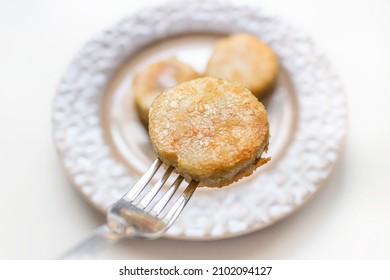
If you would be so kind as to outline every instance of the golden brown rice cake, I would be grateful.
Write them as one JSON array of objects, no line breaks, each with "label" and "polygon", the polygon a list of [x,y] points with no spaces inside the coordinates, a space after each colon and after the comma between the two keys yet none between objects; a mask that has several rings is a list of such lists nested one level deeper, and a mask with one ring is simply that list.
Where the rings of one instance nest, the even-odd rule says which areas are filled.
[{"label": "golden brown rice cake", "polygon": [[181,82],[200,77],[199,74],[190,66],[181,62],[173,57],[152,64],[146,67],[136,74],[133,80],[133,90],[137,111],[142,122],[147,126],[148,124],[148,114],[150,106],[157,95],[161,93],[165,89],[176,85]]},{"label": "golden brown rice cake", "polygon": [[152,144],[159,158],[168,165],[175,167],[176,171],[188,180],[200,181],[202,186],[215,187],[222,187],[236,181],[245,176],[249,176],[256,168],[267,162],[268,158],[261,158],[262,153],[267,150],[269,137],[269,126],[265,108],[251,92],[237,83],[214,77],[204,77],[179,84],[162,92],[154,101],[149,111],[149,133]]},{"label": "golden brown rice cake", "polygon": [[205,72],[205,75],[223,78],[238,82],[249,89],[255,96],[260,97],[269,92],[273,87],[277,79],[278,67],[278,62],[277,57],[271,48],[254,36],[246,33],[237,33],[219,40],[214,47]]}]

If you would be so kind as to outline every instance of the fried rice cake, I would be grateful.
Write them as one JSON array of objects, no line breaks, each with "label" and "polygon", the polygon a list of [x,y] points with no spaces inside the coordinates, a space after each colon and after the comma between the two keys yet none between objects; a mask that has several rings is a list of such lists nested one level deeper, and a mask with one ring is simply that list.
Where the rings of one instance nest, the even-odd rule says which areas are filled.
[{"label": "fried rice cake", "polygon": [[245,33],[238,33],[223,38],[217,41],[214,47],[205,71],[205,75],[210,76],[214,76],[239,82],[250,90],[258,98],[265,95],[270,92],[276,83],[279,65],[277,57],[271,48],[255,36]]},{"label": "fried rice cake", "polygon": [[174,167],[178,173],[188,181],[195,180],[200,182],[200,186],[215,187],[225,186],[253,173],[256,168],[267,162],[270,158],[261,158],[262,154],[267,150],[269,138],[269,125],[266,111],[262,103],[247,89],[235,82],[213,77],[204,77],[182,83],[176,86],[163,91],[154,101],[149,112],[149,133],[152,145],[158,157],[166,164]]},{"label": "fried rice cake", "polygon": [[140,119],[144,125],[148,126],[148,119],[149,109],[153,101],[159,93],[160,93],[165,89],[176,85],[181,82],[191,80],[199,77],[199,74],[190,66],[173,57],[159,61],[147,66],[136,74],[133,80],[132,87],[135,105]]}]

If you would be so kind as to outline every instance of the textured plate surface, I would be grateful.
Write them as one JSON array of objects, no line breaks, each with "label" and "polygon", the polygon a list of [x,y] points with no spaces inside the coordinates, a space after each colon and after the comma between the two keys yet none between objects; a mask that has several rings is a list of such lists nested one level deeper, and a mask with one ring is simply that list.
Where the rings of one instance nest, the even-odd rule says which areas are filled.
[{"label": "textured plate surface", "polygon": [[276,16],[262,10],[215,1],[180,1],[141,11],[125,18],[114,26],[98,35],[86,44],[64,73],[54,99],[53,122],[55,144],[67,174],[76,188],[92,205],[103,211],[120,198],[148,167],[154,158],[146,131],[139,122],[134,109],[130,87],[133,73],[150,62],[173,55],[202,71],[208,59],[212,45],[219,36],[236,32],[248,32],[257,36],[270,45],[278,55],[282,68],[275,91],[263,101],[267,108],[270,121],[271,137],[269,154],[272,158],[271,162],[251,176],[223,189],[199,189],[175,224],[168,230],[167,237],[198,240],[227,238],[248,233],[265,227],[292,213],[307,202],[320,188],[330,173],[340,153],[346,131],[346,99],[339,80],[324,55],[306,35],[295,29]]}]

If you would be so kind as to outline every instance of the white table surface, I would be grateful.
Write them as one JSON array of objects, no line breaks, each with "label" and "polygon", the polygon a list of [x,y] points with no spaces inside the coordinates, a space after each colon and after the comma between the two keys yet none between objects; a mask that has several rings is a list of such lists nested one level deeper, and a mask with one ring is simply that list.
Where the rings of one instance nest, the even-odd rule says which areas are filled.
[{"label": "white table surface", "polygon": [[[279,14],[311,35],[326,52],[341,76],[348,96],[350,122],[345,152],[325,188],[304,208],[292,216],[266,229],[246,236],[219,241],[196,242],[162,239],[153,241],[129,240],[111,247],[96,257],[108,259],[390,259],[390,66],[390,2],[377,0],[353,1],[325,0],[317,1],[301,0],[239,1],[264,6]],[[0,0],[0,259],[48,259],[55,258],[86,236],[90,231],[104,222],[104,218],[85,202],[71,186],[64,174],[54,149],[51,134],[51,104],[56,86],[65,68],[80,47],[94,34],[141,7],[165,1],[91,0],[44,1]]]}]

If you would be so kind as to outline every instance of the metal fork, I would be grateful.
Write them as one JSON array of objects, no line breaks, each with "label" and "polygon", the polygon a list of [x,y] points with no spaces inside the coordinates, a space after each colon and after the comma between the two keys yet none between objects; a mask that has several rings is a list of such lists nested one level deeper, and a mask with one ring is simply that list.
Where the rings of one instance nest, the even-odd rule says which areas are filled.
[{"label": "metal fork", "polygon": [[88,258],[95,252],[106,245],[120,240],[126,238],[134,238],[139,237],[149,239],[156,239],[163,236],[180,214],[191,197],[200,182],[195,181],[191,181],[182,193],[173,204],[174,195],[182,183],[184,178],[179,175],[169,187],[167,191],[156,202],[156,197],[169,178],[173,178],[172,172],[174,167],[168,167],[162,177],[148,191],[144,191],[163,164],[158,158],[138,181],[134,184],[126,194],[107,211],[107,224],[100,227],[88,238],[83,242],[61,257],[61,259],[77,259]]}]

